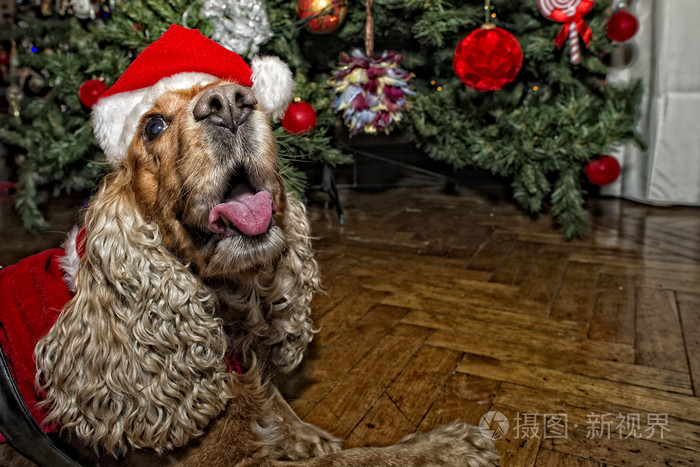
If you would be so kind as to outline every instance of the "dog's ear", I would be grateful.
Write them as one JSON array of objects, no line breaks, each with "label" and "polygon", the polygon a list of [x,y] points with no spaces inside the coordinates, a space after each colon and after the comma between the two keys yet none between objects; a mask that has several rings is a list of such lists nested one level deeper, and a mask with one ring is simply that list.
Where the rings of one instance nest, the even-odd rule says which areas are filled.
[{"label": "dog's ear", "polygon": [[117,455],[129,448],[154,448],[158,451],[184,445],[224,409],[230,395],[225,364],[226,340],[221,321],[214,316],[215,295],[163,246],[157,225],[145,221],[136,209],[126,169],[108,176],[85,216],[86,240],[76,279],[76,293],[51,330],[36,348],[37,385],[45,394],[45,404],[51,409],[46,423],[55,422],[74,431],[80,440],[100,451]]},{"label": "dog's ear", "polygon": [[321,281],[319,269],[313,253],[310,234],[310,225],[306,209],[303,203],[293,195],[288,194],[285,221],[288,247],[280,262],[278,274],[281,279],[287,277],[289,281],[287,294],[283,309],[280,314],[286,322],[287,336],[279,345],[275,346],[272,360],[282,371],[287,372],[295,368],[301,362],[305,349],[312,339],[315,332],[311,318],[311,302],[314,294],[320,290]]}]

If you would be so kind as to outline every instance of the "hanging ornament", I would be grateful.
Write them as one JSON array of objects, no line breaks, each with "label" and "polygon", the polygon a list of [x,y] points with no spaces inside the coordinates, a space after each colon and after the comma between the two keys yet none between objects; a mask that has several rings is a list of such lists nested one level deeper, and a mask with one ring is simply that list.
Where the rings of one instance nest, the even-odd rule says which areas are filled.
[{"label": "hanging ornament", "polygon": [[51,16],[52,12],[52,1],[50,0],[41,0],[40,11],[43,16]]},{"label": "hanging ornament", "polygon": [[84,20],[89,19],[94,20],[96,17],[96,12],[90,0],[70,0],[70,8],[73,14],[76,18]]},{"label": "hanging ornament", "polygon": [[570,60],[572,64],[580,64],[579,35],[583,39],[585,46],[588,47],[592,38],[592,32],[589,26],[585,22],[583,18],[592,8],[594,4],[594,0],[538,0],[538,6],[541,13],[547,18],[557,22],[564,23],[554,42],[560,50],[568,38],[570,50]]},{"label": "hanging ornament", "polygon": [[[251,56],[257,53],[261,45],[265,43],[272,35],[265,7],[264,0],[204,0],[200,11],[200,15],[210,21],[214,28],[210,39],[241,55]],[[183,17],[186,24],[187,11]]]},{"label": "hanging ornament", "polygon": [[88,108],[91,108],[97,101],[101,94],[107,90],[107,86],[102,80],[96,79],[90,79],[81,84],[79,91],[79,98],[82,104]]},{"label": "hanging ornament", "polygon": [[492,91],[500,89],[515,79],[522,66],[523,55],[519,42],[512,34],[490,22],[490,0],[486,0],[484,8],[485,12],[485,23],[478,29],[465,36],[456,47],[453,59],[453,65],[456,75],[466,86],[479,91]]},{"label": "hanging ornament", "polygon": [[620,9],[611,16],[606,26],[606,34],[612,41],[619,42],[625,42],[631,39],[636,33],[638,29],[638,23],[637,19],[634,15],[623,9]]},{"label": "hanging ornament", "polygon": [[345,123],[352,135],[361,132],[372,134],[383,132],[388,134],[403,117],[402,110],[407,108],[407,95],[412,97],[416,93],[410,89],[407,81],[415,75],[399,67],[404,57],[392,51],[385,51],[379,58],[372,58],[355,49],[350,55],[343,53],[340,58],[341,65],[333,71],[333,76],[329,81],[336,95],[332,103],[334,111],[342,113]]},{"label": "hanging ornament", "polygon": [[590,160],[585,166],[584,171],[590,183],[597,185],[606,185],[614,182],[619,177],[621,170],[620,164],[615,157],[605,155],[601,155],[596,158]]},{"label": "hanging ornament", "polygon": [[317,115],[315,110],[309,103],[302,101],[295,101],[290,103],[281,122],[284,129],[291,134],[301,134],[309,132],[315,128],[317,120]]},{"label": "hanging ornament", "polygon": [[24,94],[22,90],[17,84],[12,84],[8,86],[5,92],[5,96],[9,106],[8,113],[13,116],[18,123],[21,122],[20,117],[20,104],[24,97]]},{"label": "hanging ornament", "polygon": [[366,0],[365,54],[356,48],[350,55],[342,53],[340,57],[340,65],[333,71],[333,75],[329,82],[335,94],[332,104],[334,111],[342,113],[346,125],[350,131],[351,136],[359,132],[374,134],[381,132],[388,134],[403,117],[402,111],[408,108],[407,96],[412,96],[416,94],[409,86],[407,81],[415,75],[399,67],[404,57],[393,51],[386,51],[379,57],[373,57],[374,47],[373,22],[371,12],[372,0]]},{"label": "hanging ornament", "polygon": [[30,90],[31,91],[36,94],[43,90],[47,85],[47,81],[45,77],[38,73],[33,73],[27,81],[27,85]]},{"label": "hanging ornament", "polygon": [[342,23],[347,13],[347,4],[346,0],[298,0],[297,9],[297,15],[300,20],[307,20],[306,28],[310,31],[317,34],[324,34],[329,33],[337,29]]},{"label": "hanging ornament", "polygon": [[458,77],[466,86],[479,91],[492,91],[500,89],[515,79],[522,65],[523,55],[519,43],[516,38],[504,29],[496,27],[492,23],[488,23],[463,38],[456,48],[453,61],[454,70]]}]

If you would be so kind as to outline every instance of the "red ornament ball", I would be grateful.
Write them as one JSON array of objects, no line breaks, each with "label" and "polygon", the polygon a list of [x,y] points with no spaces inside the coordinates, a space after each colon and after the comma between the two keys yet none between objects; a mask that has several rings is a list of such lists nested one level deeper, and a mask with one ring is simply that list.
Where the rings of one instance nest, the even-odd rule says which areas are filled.
[{"label": "red ornament ball", "polygon": [[606,34],[612,41],[619,42],[624,42],[632,38],[636,33],[638,29],[638,22],[636,17],[632,14],[624,10],[620,10],[611,16],[607,24],[606,29]]},{"label": "red ornament ball", "polygon": [[602,155],[597,158],[590,160],[585,166],[584,171],[588,179],[592,184],[599,185],[606,185],[614,182],[619,177],[621,170],[620,164],[615,157],[604,155]]},{"label": "red ornament ball", "polygon": [[315,128],[317,120],[317,114],[313,107],[307,102],[300,101],[290,103],[281,122],[284,129],[292,134],[302,134],[310,131]]},{"label": "red ornament ball", "polygon": [[453,62],[454,69],[458,77],[466,86],[479,91],[491,91],[500,89],[515,79],[522,66],[523,54],[518,40],[510,33],[502,28],[494,27],[483,27],[468,34],[456,47]]},{"label": "red ornament ball", "polygon": [[324,34],[332,32],[341,25],[347,13],[347,5],[346,0],[299,0],[297,6],[297,13],[300,20],[313,17],[306,25],[307,29],[317,34]]},{"label": "red ornament ball", "polygon": [[96,79],[90,79],[81,84],[79,91],[79,98],[82,104],[91,109],[97,101],[101,94],[107,90],[107,86],[103,81]]}]

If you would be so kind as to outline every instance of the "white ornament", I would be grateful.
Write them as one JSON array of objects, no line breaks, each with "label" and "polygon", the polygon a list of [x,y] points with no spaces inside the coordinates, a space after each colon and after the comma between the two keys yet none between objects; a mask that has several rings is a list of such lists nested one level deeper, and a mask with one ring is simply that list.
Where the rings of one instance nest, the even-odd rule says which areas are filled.
[{"label": "white ornament", "polygon": [[200,14],[205,18],[210,20],[214,28],[211,38],[225,47],[243,56],[251,56],[258,52],[260,46],[273,35],[269,25],[263,0],[204,0]]},{"label": "white ornament", "polygon": [[74,15],[75,16],[80,19],[95,19],[95,13],[90,1],[91,0],[70,0],[70,6]]}]

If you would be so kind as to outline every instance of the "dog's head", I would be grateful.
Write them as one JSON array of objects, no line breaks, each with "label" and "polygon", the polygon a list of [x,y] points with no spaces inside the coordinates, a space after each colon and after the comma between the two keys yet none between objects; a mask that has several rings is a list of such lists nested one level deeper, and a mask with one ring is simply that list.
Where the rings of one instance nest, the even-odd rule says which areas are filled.
[{"label": "dog's head", "polygon": [[125,170],[130,172],[136,201],[143,216],[159,224],[164,243],[185,261],[195,267],[200,276],[235,273],[275,261],[285,248],[284,213],[287,206],[285,192],[279,177],[274,142],[265,114],[259,109],[257,99],[251,88],[220,80],[210,84],[162,93],[141,117],[123,163]]},{"label": "dog's head", "polygon": [[290,99],[294,84],[289,68],[277,57],[256,57],[249,66],[237,55],[201,35],[198,31],[172,26],[162,37],[144,50],[116,83],[100,97],[93,109],[95,134],[109,161],[118,169],[127,171],[139,210],[145,218],[159,224],[164,243],[204,277],[232,273],[256,267],[274,260],[283,250],[282,226],[286,205],[285,194],[278,176],[274,142],[267,121],[281,118]]}]

